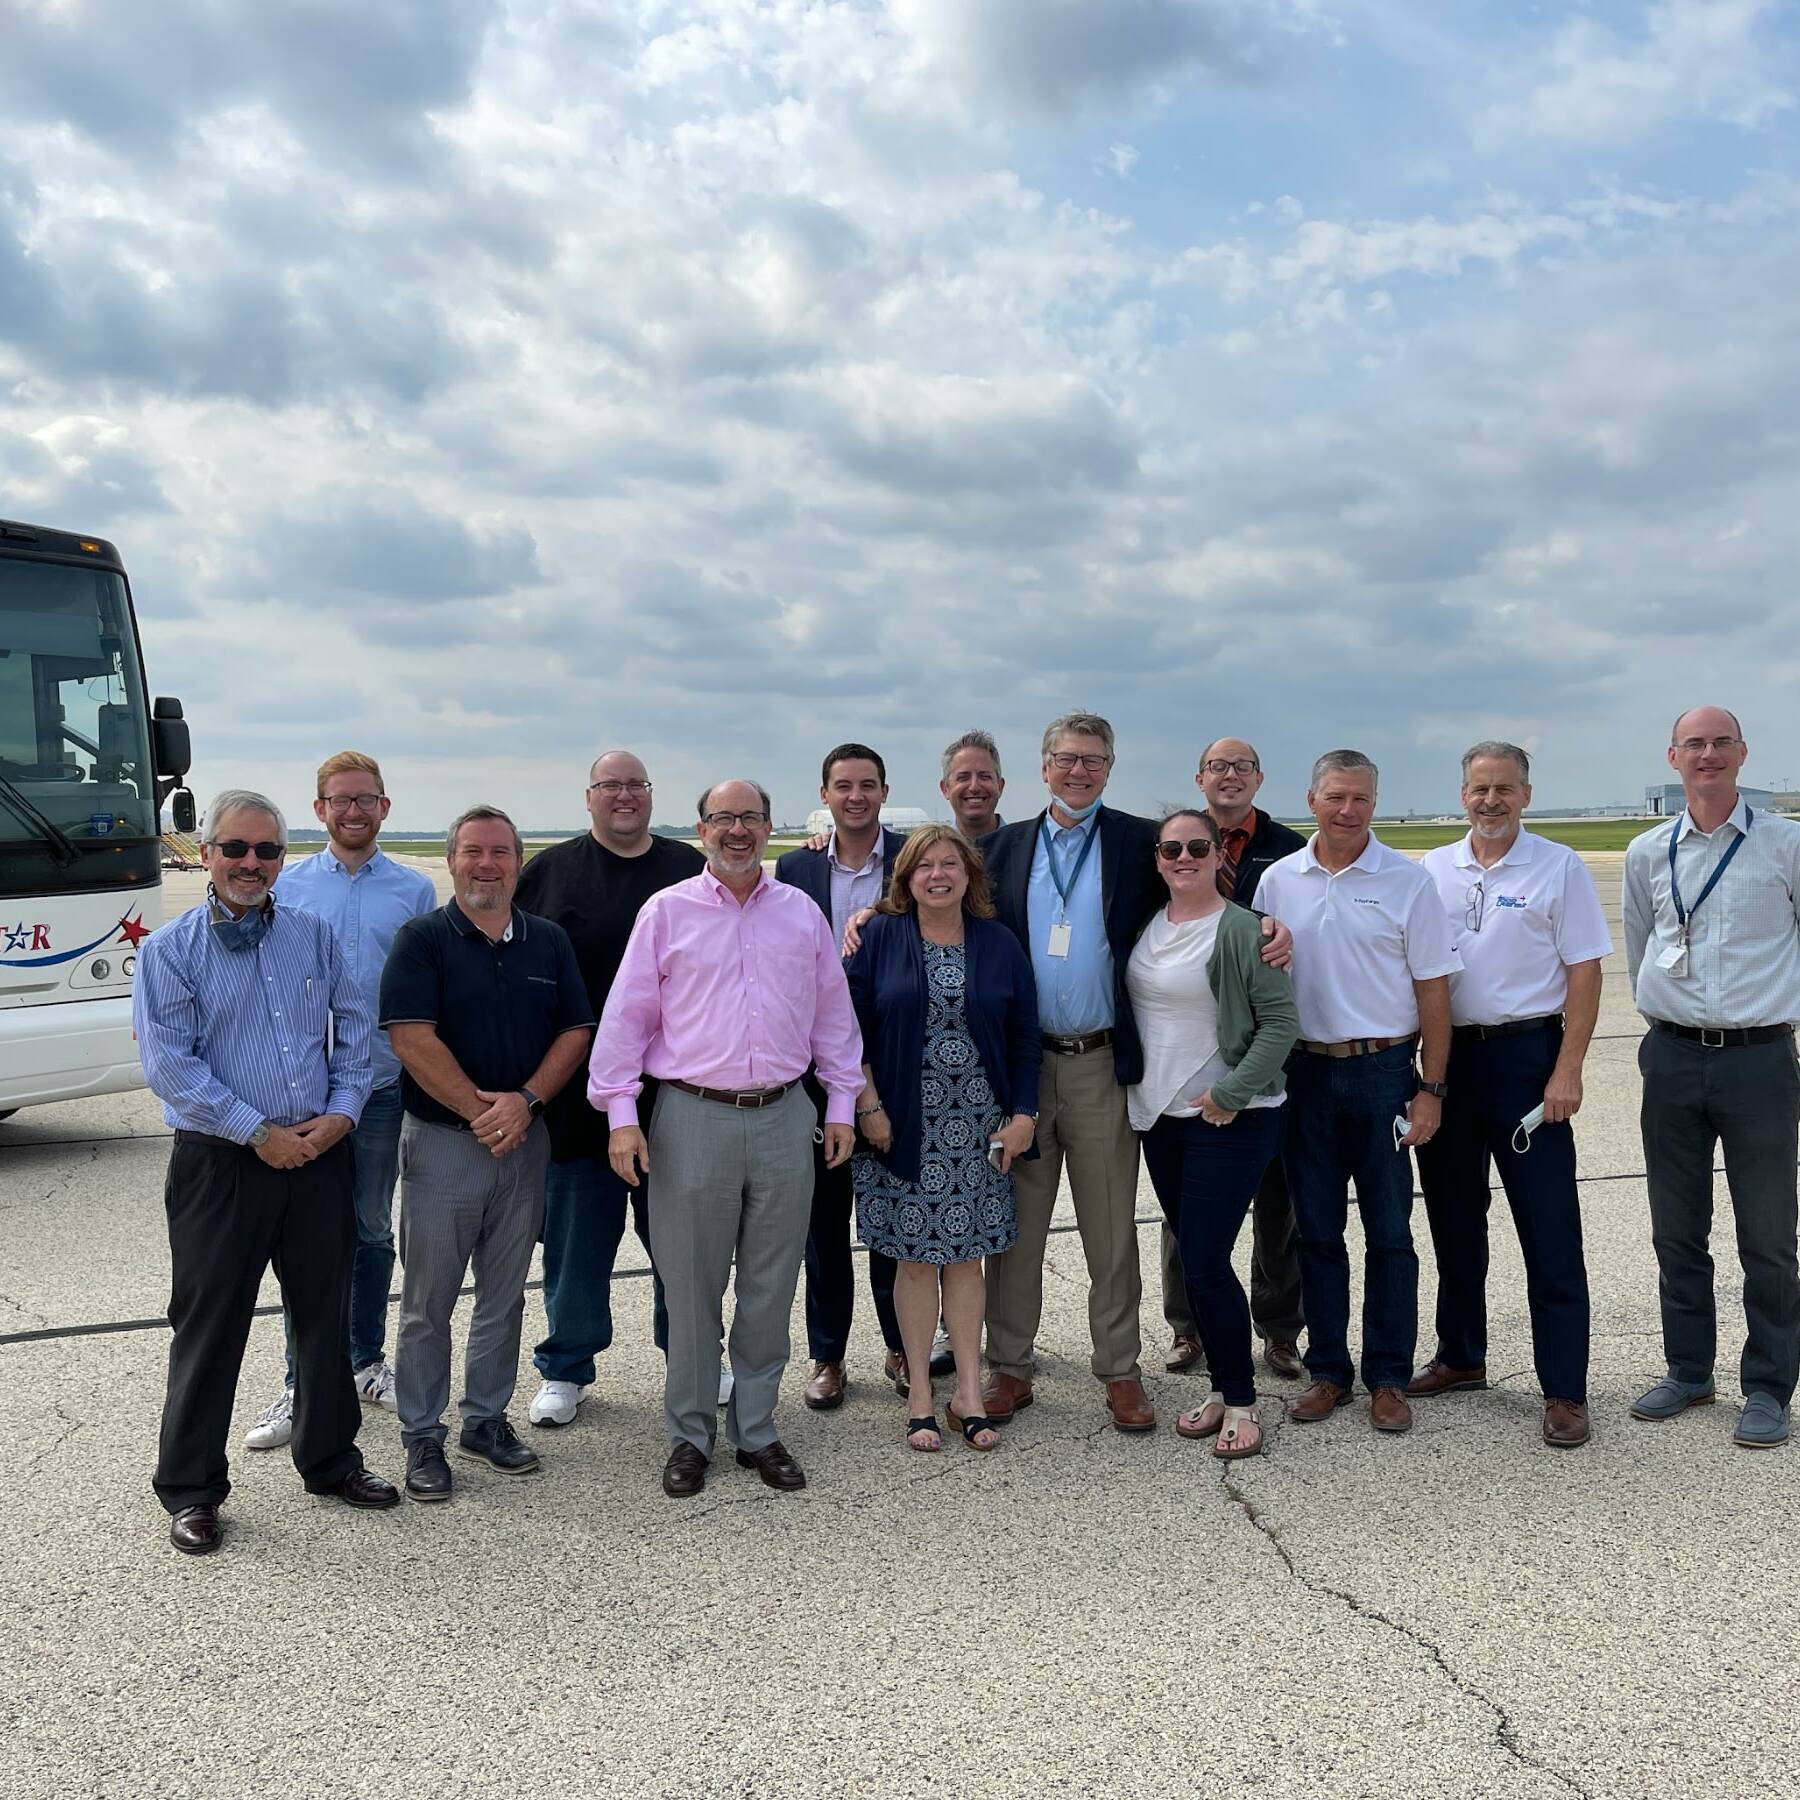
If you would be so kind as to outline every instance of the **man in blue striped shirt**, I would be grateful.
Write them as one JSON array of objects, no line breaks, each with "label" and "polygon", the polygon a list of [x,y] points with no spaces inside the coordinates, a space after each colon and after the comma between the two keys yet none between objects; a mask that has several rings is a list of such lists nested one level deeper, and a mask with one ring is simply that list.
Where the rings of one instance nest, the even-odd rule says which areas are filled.
[{"label": "man in blue striped shirt", "polygon": [[297,1365],[292,1456],[307,1488],[360,1507],[392,1507],[399,1491],[365,1469],[355,1441],[361,1418],[347,1351],[346,1322],[355,1233],[348,1136],[371,1089],[372,1010],[322,919],[275,904],[270,891],[285,855],[286,826],[273,802],[254,792],[227,789],[209,808],[202,854],[211,881],[206,902],[153,934],[140,952],[133,1016],[145,1075],[176,1135],[164,1192],[173,1267],[169,1313],[173,1334],[154,1488],[171,1518],[170,1543],[187,1554],[206,1554],[220,1543],[219,1507],[229,1492],[227,1441],[233,1399],[263,1271],[273,1262],[293,1329]]},{"label": "man in blue striped shirt", "polygon": [[[377,760],[359,751],[341,751],[326,759],[317,772],[315,814],[328,830],[327,848],[284,867],[279,877],[278,903],[310,912],[325,920],[372,1012],[378,1001],[382,969],[400,926],[438,906],[434,883],[423,871],[394,861],[380,850],[377,837],[390,809]],[[394,1377],[384,1355],[388,1305],[395,1262],[392,1203],[397,1178],[401,1124],[400,1065],[380,1030],[371,1044],[373,1086],[350,1141],[357,1240],[351,1283],[349,1355],[360,1400],[394,1410]],[[277,1449],[291,1440],[295,1368],[290,1327],[284,1390],[257,1419],[245,1437],[247,1449]]]}]

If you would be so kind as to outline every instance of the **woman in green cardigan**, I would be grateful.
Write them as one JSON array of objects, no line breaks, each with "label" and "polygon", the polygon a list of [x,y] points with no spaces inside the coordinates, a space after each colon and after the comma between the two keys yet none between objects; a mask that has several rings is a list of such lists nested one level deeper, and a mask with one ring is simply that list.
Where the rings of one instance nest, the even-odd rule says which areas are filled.
[{"label": "woman in green cardigan", "polygon": [[1263,1439],[1255,1404],[1250,1314],[1245,1293],[1232,1265],[1232,1250],[1265,1169],[1280,1149],[1287,1058],[1298,1036],[1298,1014],[1288,974],[1261,961],[1258,919],[1249,910],[1225,901],[1217,886],[1218,828],[1206,813],[1184,809],[1168,813],[1159,825],[1155,852],[1170,898],[1147,924],[1130,957],[1126,979],[1145,1049],[1144,1079],[1127,1090],[1130,1122],[1140,1135],[1153,1188],[1178,1239],[1190,1302],[1216,1388],[1204,1405],[1180,1416],[1175,1429],[1189,1437],[1216,1437],[1213,1455],[1227,1459],[1257,1454]]}]

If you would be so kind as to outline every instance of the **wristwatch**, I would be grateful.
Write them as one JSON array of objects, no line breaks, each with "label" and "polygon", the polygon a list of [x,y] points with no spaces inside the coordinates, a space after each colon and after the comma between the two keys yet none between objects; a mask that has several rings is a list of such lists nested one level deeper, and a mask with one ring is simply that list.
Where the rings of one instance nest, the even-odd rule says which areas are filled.
[{"label": "wristwatch", "polygon": [[270,1133],[270,1127],[268,1121],[261,1121],[255,1127],[246,1140],[248,1146],[252,1148],[260,1147],[268,1140]]},{"label": "wristwatch", "polygon": [[1447,1082],[1439,1081],[1435,1082],[1418,1079],[1418,1091],[1440,1099],[1446,1097],[1448,1090]]},{"label": "wristwatch", "polygon": [[526,1102],[529,1116],[535,1118],[544,1110],[544,1102],[529,1087],[521,1087],[518,1091]]}]

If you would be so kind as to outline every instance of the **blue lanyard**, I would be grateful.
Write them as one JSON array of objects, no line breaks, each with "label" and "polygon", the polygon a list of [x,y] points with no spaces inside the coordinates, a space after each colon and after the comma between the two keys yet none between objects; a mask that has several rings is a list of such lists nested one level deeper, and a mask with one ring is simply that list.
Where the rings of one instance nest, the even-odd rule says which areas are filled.
[{"label": "blue lanyard", "polygon": [[1684,907],[1676,877],[1676,850],[1679,833],[1679,822],[1669,838],[1669,866],[1671,899],[1676,912],[1682,941],[1686,943],[1689,933],[1689,922],[1716,886],[1745,840],[1754,817],[1753,810],[1746,806],[1745,830],[1730,845],[1706,881],[1691,910]]},{"label": "blue lanyard", "polygon": [[1061,909],[1066,919],[1069,897],[1074,889],[1100,830],[1099,820],[1096,815],[1087,833],[1066,885],[1059,872],[1048,815],[1040,825],[1050,875],[1061,902]]}]

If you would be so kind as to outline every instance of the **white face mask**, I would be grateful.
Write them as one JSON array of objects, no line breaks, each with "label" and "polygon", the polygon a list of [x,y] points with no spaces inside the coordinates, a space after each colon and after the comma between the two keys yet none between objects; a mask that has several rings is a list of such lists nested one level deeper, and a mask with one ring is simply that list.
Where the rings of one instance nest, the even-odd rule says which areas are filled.
[{"label": "white face mask", "polygon": [[1512,1138],[1512,1146],[1516,1153],[1523,1155],[1530,1149],[1531,1134],[1544,1122],[1545,1110],[1542,1102],[1522,1119]]}]

